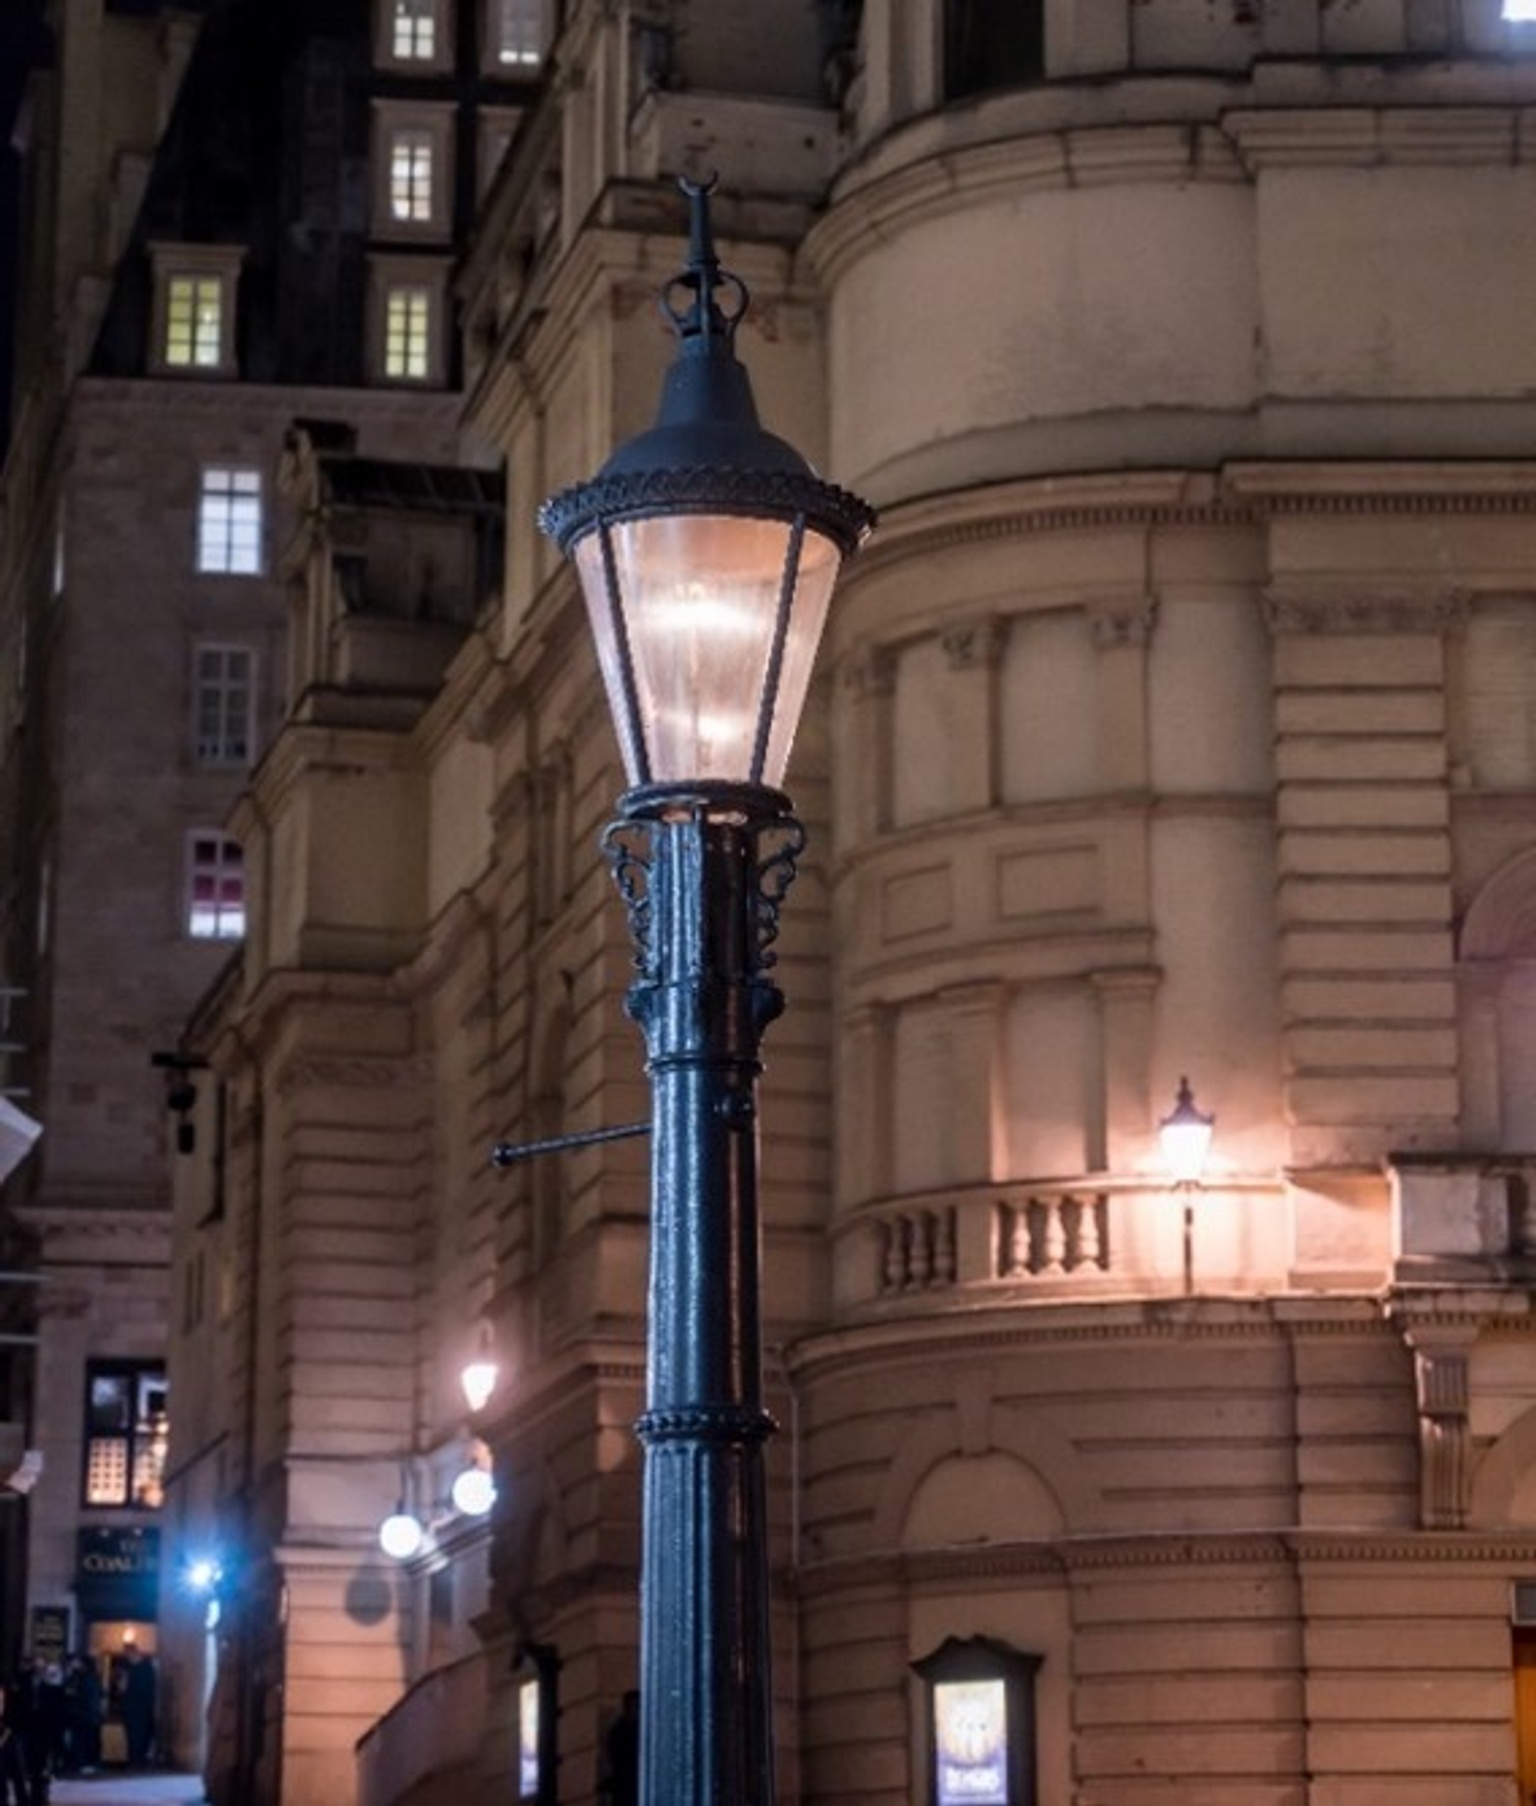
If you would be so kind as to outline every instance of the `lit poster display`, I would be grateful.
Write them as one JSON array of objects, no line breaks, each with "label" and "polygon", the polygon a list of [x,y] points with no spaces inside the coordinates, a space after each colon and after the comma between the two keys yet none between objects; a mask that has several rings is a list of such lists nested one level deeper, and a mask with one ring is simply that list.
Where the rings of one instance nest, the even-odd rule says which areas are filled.
[{"label": "lit poster display", "polygon": [[1001,1678],[941,1682],[934,1687],[936,1806],[1009,1806],[1006,1700],[1005,1684]]},{"label": "lit poster display", "polygon": [[521,1682],[518,1698],[519,1742],[519,1798],[524,1799],[537,1799],[540,1791],[539,1761],[540,1685],[536,1677]]}]

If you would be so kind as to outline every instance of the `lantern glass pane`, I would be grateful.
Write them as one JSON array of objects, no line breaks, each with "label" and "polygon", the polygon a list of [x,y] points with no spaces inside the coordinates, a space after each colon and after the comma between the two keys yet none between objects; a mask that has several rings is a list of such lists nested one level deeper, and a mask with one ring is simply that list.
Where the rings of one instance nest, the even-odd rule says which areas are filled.
[{"label": "lantern glass pane", "polygon": [[794,739],[800,721],[841,560],[840,550],[832,540],[808,528],[802,539],[792,621],[785,646],[762,776],[763,783],[782,787]]},{"label": "lantern glass pane", "polygon": [[[643,781],[637,742],[643,734],[652,782],[749,781],[791,540],[790,522],[698,513],[624,520],[610,530],[634,673],[638,723],[628,721],[617,638],[603,574],[600,534],[588,535],[575,552],[630,782]],[[837,549],[819,534],[805,534],[798,581],[785,642],[761,782],[781,783],[838,565]]]}]

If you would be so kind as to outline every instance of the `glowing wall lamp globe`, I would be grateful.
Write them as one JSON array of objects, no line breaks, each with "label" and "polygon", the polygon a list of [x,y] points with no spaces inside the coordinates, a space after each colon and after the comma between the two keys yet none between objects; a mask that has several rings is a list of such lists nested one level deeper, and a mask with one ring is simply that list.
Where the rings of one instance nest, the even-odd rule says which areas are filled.
[{"label": "glowing wall lamp globe", "polygon": [[450,1490],[451,1501],[455,1509],[463,1515],[471,1517],[483,1517],[492,1509],[497,1495],[492,1474],[485,1468],[478,1465],[472,1465],[465,1468],[455,1477]]},{"label": "glowing wall lamp globe", "polygon": [[774,1795],[764,1443],[775,1427],[762,1402],[756,1113],[760,1036],[784,1005],[770,974],[780,906],[805,838],[781,784],[839,568],[874,523],[866,503],[817,477],[797,451],[759,425],[749,379],[733,350],[747,292],[716,260],[705,184],[684,184],[691,208],[689,263],[661,297],[678,342],[654,427],[617,450],[596,477],[546,501],[539,523],[576,565],[629,786],[604,840],[635,938],[637,975],[626,1006],[645,1034],[652,1091],[651,1249],[646,1410],[635,1428],[645,1450],[641,1598],[640,1806],[772,1806]]},{"label": "glowing wall lamp globe", "polygon": [[489,1328],[482,1322],[474,1353],[460,1371],[460,1386],[469,1411],[474,1414],[482,1411],[495,1391],[500,1375]]},{"label": "glowing wall lamp globe", "polygon": [[1198,1187],[1204,1175],[1214,1128],[1215,1115],[1201,1112],[1196,1106],[1187,1077],[1180,1077],[1174,1110],[1158,1124],[1158,1134],[1163,1160],[1175,1187]]},{"label": "glowing wall lamp globe", "polygon": [[421,1550],[426,1536],[425,1528],[419,1519],[407,1509],[403,1501],[380,1525],[378,1536],[381,1550],[394,1560],[408,1561]]},{"label": "glowing wall lamp globe", "polygon": [[1202,1184],[1213,1133],[1215,1116],[1198,1110],[1187,1077],[1181,1076],[1173,1111],[1158,1123],[1159,1145],[1173,1188],[1183,1196],[1182,1247],[1183,1290],[1187,1296],[1194,1290],[1194,1199]]}]

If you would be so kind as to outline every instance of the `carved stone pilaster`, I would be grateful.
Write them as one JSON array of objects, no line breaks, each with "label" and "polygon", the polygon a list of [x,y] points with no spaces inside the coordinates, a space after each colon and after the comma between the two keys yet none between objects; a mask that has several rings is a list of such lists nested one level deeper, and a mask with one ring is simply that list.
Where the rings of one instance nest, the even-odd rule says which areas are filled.
[{"label": "carved stone pilaster", "polygon": [[843,681],[859,701],[886,696],[894,694],[899,656],[896,648],[886,645],[870,645],[862,648],[843,663]]},{"label": "carved stone pilaster", "polygon": [[960,671],[996,668],[1001,660],[1008,636],[1007,623],[1001,617],[990,616],[948,627],[941,635],[941,644],[951,670]]},{"label": "carved stone pilaster", "polygon": [[1145,646],[1149,643],[1156,620],[1157,600],[1153,594],[1094,599],[1087,604],[1086,611],[1095,648],[1102,651],[1125,647]]}]

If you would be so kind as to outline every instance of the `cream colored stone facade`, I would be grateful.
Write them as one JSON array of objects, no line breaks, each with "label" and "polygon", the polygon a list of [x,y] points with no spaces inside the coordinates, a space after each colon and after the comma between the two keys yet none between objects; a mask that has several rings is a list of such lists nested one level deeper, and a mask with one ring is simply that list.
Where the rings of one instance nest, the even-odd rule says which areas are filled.
[{"label": "cream colored stone facade", "polygon": [[[1536,1786],[1536,1745],[1517,1739],[1515,1587],[1536,1579],[1536,1357],[1531,978],[1536,878],[1536,474],[1528,307],[1535,49],[1486,4],[1047,5],[1044,80],[947,97],[944,8],[886,0],[836,52],[842,107],[825,101],[812,13],[668,7],[645,74],[624,8],[573,7],[552,88],[495,188],[462,279],[473,380],[468,417],[508,458],[506,583],[442,675],[388,698],[340,675],[289,723],[242,809],[259,894],[244,976],[194,1027],[228,1090],[224,1217],[180,1217],[177,1269],[212,1260],[223,1305],[198,1356],[247,1402],[244,1653],[231,1647],[230,1751],[259,1756],[257,1798],[305,1806],[348,1799],[356,1734],[363,1806],[434,1806],[473,1788],[513,1797],[514,1664],[526,1644],[559,1652],[561,1800],[598,1800],[603,1732],[633,1679],[646,1188],[643,1143],[492,1173],[490,1144],[633,1121],[646,1110],[638,1041],[620,1013],[630,951],[594,845],[620,780],[570,577],[532,530],[534,506],[648,421],[668,344],[649,300],[680,259],[670,173],[719,165],[722,249],[756,301],[740,340],[767,423],[881,508],[880,532],[844,577],[790,783],[813,839],[786,913],[786,1018],[770,1033],[763,1120],[782,1798],[886,1806],[930,1798],[920,1659],[952,1637],[989,1636],[1035,1656],[1041,1806],[1513,1806]],[[433,1507],[471,1427],[494,1448],[501,1496],[487,1539],[445,1513],[426,1559],[390,1569],[371,1538],[406,1477]],[[1155,1141],[1182,1073],[1218,1121],[1204,1189],[1173,1195]],[[471,1426],[452,1386],[482,1316],[493,1326],[506,1378]],[[319,529],[295,569],[332,555]]]}]

